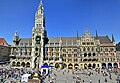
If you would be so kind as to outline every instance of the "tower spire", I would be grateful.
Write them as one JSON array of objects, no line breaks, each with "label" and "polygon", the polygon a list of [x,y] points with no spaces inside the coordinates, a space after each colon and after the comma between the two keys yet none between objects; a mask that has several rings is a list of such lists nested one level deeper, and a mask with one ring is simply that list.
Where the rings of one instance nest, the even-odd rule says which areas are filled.
[{"label": "tower spire", "polygon": [[79,39],[78,30],[77,31],[76,35],[77,33],[77,39]]},{"label": "tower spire", "polygon": [[112,35],[112,42],[116,42],[115,41],[113,34]]},{"label": "tower spire", "polygon": [[43,28],[44,30],[45,26],[45,20],[44,9],[43,5],[42,0],[40,0],[40,1],[37,12],[36,11],[35,20],[35,28]]},{"label": "tower spire", "polygon": [[41,8],[39,9],[43,9],[43,5],[42,0],[40,0],[39,8],[37,9]]},{"label": "tower spire", "polygon": [[42,4],[42,0],[40,0],[40,4]]},{"label": "tower spire", "polygon": [[98,34],[96,29],[96,39],[98,39]]}]

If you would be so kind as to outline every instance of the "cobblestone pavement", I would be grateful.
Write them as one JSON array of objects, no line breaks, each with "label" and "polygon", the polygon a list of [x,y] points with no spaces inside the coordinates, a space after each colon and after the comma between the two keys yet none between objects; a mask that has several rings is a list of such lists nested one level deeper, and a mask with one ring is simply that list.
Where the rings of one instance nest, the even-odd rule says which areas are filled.
[{"label": "cobblestone pavement", "polygon": [[[83,70],[79,71],[71,70],[65,69],[67,70],[63,69],[65,70],[55,69],[53,69],[52,72],[53,73],[46,77],[47,78],[43,81],[46,83],[51,83],[49,82],[53,81],[53,83],[90,83],[91,80],[91,83],[120,83],[116,81],[117,75],[115,73],[111,73],[111,80],[107,71],[108,70],[103,70],[104,73],[105,71],[107,76],[103,76],[103,74],[101,71],[98,75],[98,72],[94,70],[89,70],[91,69],[87,70]],[[107,79],[107,82],[105,82],[105,79]],[[91,72],[91,76],[90,74]]]}]

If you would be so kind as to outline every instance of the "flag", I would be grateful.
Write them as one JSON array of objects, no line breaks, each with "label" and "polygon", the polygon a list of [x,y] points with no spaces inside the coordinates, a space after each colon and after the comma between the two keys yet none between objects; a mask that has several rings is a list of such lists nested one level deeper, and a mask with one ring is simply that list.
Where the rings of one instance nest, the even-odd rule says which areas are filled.
[{"label": "flag", "polygon": [[116,67],[116,70],[118,70],[118,64]]},{"label": "flag", "polygon": [[56,57],[57,56],[59,56],[59,51],[58,53],[59,49],[57,48],[55,48]]},{"label": "flag", "polygon": [[27,48],[25,44],[25,55],[27,55]]},{"label": "flag", "polygon": [[63,62],[63,57],[61,52],[62,48],[60,46],[60,58]]},{"label": "flag", "polygon": [[20,47],[20,57],[22,54],[22,47]]},{"label": "flag", "polygon": [[50,54],[51,57],[52,55],[52,48],[49,48]]},{"label": "flag", "polygon": [[47,50],[48,52],[48,48],[46,47],[45,47],[45,55],[46,57],[48,55]]}]

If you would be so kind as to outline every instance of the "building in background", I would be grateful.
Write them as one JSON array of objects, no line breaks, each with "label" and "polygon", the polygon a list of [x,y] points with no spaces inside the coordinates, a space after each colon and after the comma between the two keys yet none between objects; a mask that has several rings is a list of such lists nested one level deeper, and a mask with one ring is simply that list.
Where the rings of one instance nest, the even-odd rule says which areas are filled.
[{"label": "building in background", "polygon": [[45,21],[44,8],[41,0],[37,11],[35,17],[35,25],[32,30],[32,38],[20,38],[17,32],[16,32],[14,36],[13,43],[11,46],[10,63],[11,66],[16,67],[24,67],[39,68],[43,65],[48,65],[57,68],[67,68],[72,69],[77,68],[81,69],[94,68],[115,68],[119,67],[119,61],[117,60],[116,51],[116,47],[115,43],[114,38],[112,35],[112,40],[107,36],[98,36],[98,34],[96,31],[96,35],[91,35],[89,31],[86,31],[83,36],[78,36],[78,31],[76,37],[61,37],[51,38],[47,38],[47,32],[45,26]]},{"label": "building in background", "polygon": [[0,38],[0,62],[1,64],[4,63],[2,64],[7,63],[9,62],[10,49],[10,46],[6,41],[4,38]]},{"label": "building in background", "polygon": [[116,52],[117,60],[119,63],[120,66],[120,41],[117,45],[116,43]]}]

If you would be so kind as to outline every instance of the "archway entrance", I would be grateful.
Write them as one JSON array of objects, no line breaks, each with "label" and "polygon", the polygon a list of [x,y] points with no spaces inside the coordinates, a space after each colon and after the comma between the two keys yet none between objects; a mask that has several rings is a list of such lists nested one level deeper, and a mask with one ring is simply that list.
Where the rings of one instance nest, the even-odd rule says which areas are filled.
[{"label": "archway entrance", "polygon": [[102,69],[106,68],[106,64],[104,63],[102,63]]},{"label": "archway entrance", "polygon": [[12,66],[15,66],[16,64],[14,60],[12,63]]},{"label": "archway entrance", "polygon": [[74,66],[75,69],[78,69],[79,67],[80,66],[76,63]]},{"label": "archway entrance", "polygon": [[88,68],[91,69],[92,67],[92,65],[90,64],[88,64]]},{"label": "archway entrance", "polygon": [[24,67],[25,67],[25,62],[22,62],[21,66]]},{"label": "archway entrance", "polygon": [[55,65],[55,68],[59,68],[60,66],[57,62]]},{"label": "archway entrance", "polygon": [[68,65],[68,69],[73,69],[73,65],[71,63]]},{"label": "archway entrance", "polygon": [[64,62],[62,66],[63,69],[67,67],[67,66]]},{"label": "archway entrance", "polygon": [[108,63],[108,68],[112,68],[112,64],[110,63]]},{"label": "archway entrance", "polygon": [[87,69],[87,64],[85,62],[84,66],[84,69]]},{"label": "archway entrance", "polygon": [[20,62],[17,62],[17,67],[20,67]]},{"label": "archway entrance", "polygon": [[94,62],[93,67],[94,68],[96,68],[96,64]]},{"label": "archway entrance", "polygon": [[30,63],[28,61],[26,64],[26,67],[30,67]]}]

